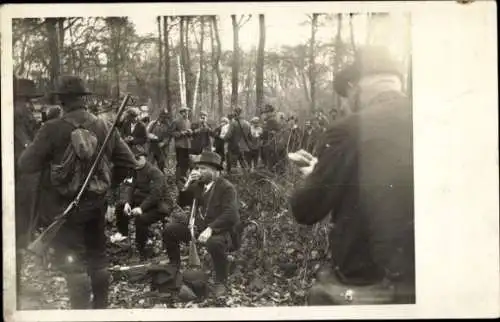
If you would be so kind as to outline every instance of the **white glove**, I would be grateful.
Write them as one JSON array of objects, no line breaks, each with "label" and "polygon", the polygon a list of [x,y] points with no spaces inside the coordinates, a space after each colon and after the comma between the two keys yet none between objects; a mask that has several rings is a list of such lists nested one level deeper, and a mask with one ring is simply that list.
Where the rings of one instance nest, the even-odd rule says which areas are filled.
[{"label": "white glove", "polygon": [[132,210],[130,204],[127,202],[124,206],[124,213],[128,216],[130,216]]},{"label": "white glove", "polygon": [[209,238],[211,237],[212,233],[212,229],[209,227],[207,227],[200,235],[198,239],[198,241],[202,243],[206,243]]},{"label": "white glove", "polygon": [[133,208],[131,212],[132,215],[139,216],[143,214],[141,213],[143,213],[141,208],[139,207],[135,207],[137,208]]}]

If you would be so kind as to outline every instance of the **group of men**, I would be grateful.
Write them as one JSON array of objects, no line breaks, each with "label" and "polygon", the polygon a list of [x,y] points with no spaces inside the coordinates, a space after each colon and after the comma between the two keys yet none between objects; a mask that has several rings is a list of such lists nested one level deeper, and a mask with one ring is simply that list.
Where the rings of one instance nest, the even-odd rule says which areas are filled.
[{"label": "group of men", "polygon": [[[245,121],[239,108],[213,128],[207,123],[207,113],[200,113],[200,121],[192,125],[188,108],[179,109],[179,118],[173,120],[170,114],[163,112],[158,119],[146,125],[139,120],[137,111],[132,110],[114,133],[105,150],[105,161],[111,170],[111,178],[101,180],[109,191],[126,184],[130,188],[126,198],[117,203],[117,226],[122,235],[127,236],[130,218],[134,218],[136,229],[136,247],[142,259],[148,258],[148,228],[152,223],[169,216],[179,200],[172,199],[163,169],[170,139],[174,138],[176,161],[177,196],[186,180],[193,183],[186,188],[199,203],[196,219],[196,238],[205,245],[213,260],[215,275],[214,293],[218,296],[224,293],[227,279],[227,253],[235,244],[234,231],[239,222],[238,202],[235,187],[222,175],[225,163],[228,173],[238,163],[245,168],[256,167],[261,159],[264,165],[282,171],[278,162],[283,161],[299,168],[305,180],[293,193],[290,200],[291,212],[299,224],[312,225],[330,215],[333,226],[330,237],[332,261],[321,273],[308,295],[308,305],[368,304],[383,303],[415,303],[415,290],[413,212],[413,177],[411,103],[402,90],[402,77],[397,64],[384,48],[359,49],[355,60],[337,75],[334,88],[349,104],[352,113],[328,126],[319,115],[316,127],[308,121],[302,129],[294,117],[287,121],[268,104],[260,117]],[[33,83],[27,80],[15,80],[16,227],[18,237],[23,236],[26,220],[33,211],[27,198],[39,199],[38,213],[57,215],[72,201],[69,196],[61,196],[51,183],[50,169],[64,160],[75,122],[95,133],[98,142],[102,143],[110,125],[95,117],[85,109],[82,97],[89,94],[76,76],[61,77],[56,93],[62,105],[63,115],[48,121],[36,130],[29,115],[29,99],[35,97]],[[72,308],[90,308],[91,293],[94,308],[106,308],[109,282],[105,244],[105,215],[108,199],[101,189],[88,189],[75,212],[61,229],[53,244],[59,266],[65,272]],[[180,269],[180,243],[190,241],[190,232],[185,222],[170,221],[163,232],[164,248],[173,266]],[[301,161],[287,158],[287,152],[298,151]],[[24,185],[24,181],[33,182],[39,178],[40,185]]]}]

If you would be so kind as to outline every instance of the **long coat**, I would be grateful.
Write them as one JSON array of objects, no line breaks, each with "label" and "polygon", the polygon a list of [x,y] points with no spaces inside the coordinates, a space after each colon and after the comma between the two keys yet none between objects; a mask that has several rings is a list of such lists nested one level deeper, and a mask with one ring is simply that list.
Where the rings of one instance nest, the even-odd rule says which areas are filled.
[{"label": "long coat", "polygon": [[132,130],[130,121],[128,121],[123,124],[122,132],[124,138],[128,136],[132,136],[133,137],[132,141],[129,141],[128,144],[131,149],[134,153],[145,152],[147,151],[148,136],[146,126],[143,122],[139,121],[137,123],[133,130]]},{"label": "long coat", "polygon": [[249,140],[251,133],[251,126],[249,122],[240,117],[233,120],[230,124],[228,132],[226,136],[226,140],[228,143],[228,149],[231,151],[247,152],[250,150],[249,145]]},{"label": "long coat", "polygon": [[331,248],[334,268],[343,276],[346,283],[369,283],[387,276],[400,275],[402,281],[414,284],[414,232],[413,223],[414,215],[411,105],[407,97],[398,92],[384,92],[379,94],[361,110],[341,120],[324,134],[325,141],[318,147],[318,162],[314,170],[307,178],[302,187],[296,190],[291,197],[291,209],[298,223],[312,225],[330,214],[334,227],[331,236]]},{"label": "long coat", "polygon": [[191,123],[189,119],[179,118],[173,122],[172,127],[172,132],[175,139],[175,147],[178,148],[190,149],[191,147],[191,136],[187,134],[183,134],[183,132],[188,130],[191,129]]}]

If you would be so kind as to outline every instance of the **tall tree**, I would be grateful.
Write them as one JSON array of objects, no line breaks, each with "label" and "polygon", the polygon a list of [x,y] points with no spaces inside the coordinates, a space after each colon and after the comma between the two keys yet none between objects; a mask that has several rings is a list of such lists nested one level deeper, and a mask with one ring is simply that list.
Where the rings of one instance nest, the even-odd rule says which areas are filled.
[{"label": "tall tree", "polygon": [[[343,47],[341,35],[342,35],[343,15],[342,13],[337,13],[337,31],[335,39],[335,53],[334,74],[334,78],[336,75],[341,67],[343,54]],[[340,109],[341,100],[340,96],[336,94],[335,88],[333,91],[335,100],[334,99],[335,105],[335,109]]]},{"label": "tall tree", "polygon": [[[54,89],[55,87],[57,77],[61,74],[61,68],[59,52],[58,41],[57,27],[58,23],[58,18],[45,18],[45,24],[47,33],[50,56],[50,76],[51,88]],[[55,97],[51,97],[52,103],[56,103],[53,101]]]},{"label": "tall tree", "polygon": [[185,27],[183,28],[184,34],[184,38],[185,42],[181,49],[183,53],[183,66],[185,77],[186,103],[191,109],[193,106],[193,98],[195,82],[191,68],[191,63],[190,50],[189,48],[190,44],[189,33],[191,24],[191,20],[189,16],[184,16]]},{"label": "tall tree", "polygon": [[238,19],[237,19],[236,15],[231,15],[233,34],[233,42],[232,65],[232,74],[231,83],[232,87],[231,96],[231,110],[235,108],[238,103],[239,71],[241,62],[240,61],[241,51],[239,45],[239,32],[242,26],[250,19],[250,15],[247,16],[243,15]]},{"label": "tall tree", "polygon": [[216,55],[215,46],[216,48],[215,42],[214,29],[212,21],[211,20],[209,25],[210,27],[211,51],[211,67],[212,65],[210,76],[211,74],[210,89],[210,94],[211,92],[210,101],[210,107],[213,114],[214,116],[215,114],[215,94],[216,96],[215,89],[215,69]]},{"label": "tall tree", "polygon": [[198,95],[198,99],[200,103],[200,108],[203,101],[203,93],[205,88],[204,83],[205,85],[204,68],[205,70],[204,64],[205,66],[204,51],[205,29],[205,18],[204,16],[200,16],[200,35],[199,56],[200,54],[199,63],[199,78]]},{"label": "tall tree", "polygon": [[157,16],[158,38],[158,53],[159,57],[158,68],[159,66],[158,72],[158,76],[157,97],[158,105],[159,109],[157,110],[161,109],[162,103],[162,81],[163,53],[163,49],[162,28],[161,23],[162,21],[161,16]]},{"label": "tall tree", "polygon": [[219,32],[218,24],[217,20],[217,16],[212,16],[213,29],[217,46],[217,51],[214,63],[214,67],[216,72],[217,78],[217,86],[218,108],[218,113],[220,117],[224,114],[223,103],[223,81],[222,74],[220,68],[220,62],[222,54],[221,42]]},{"label": "tall tree", "polygon": [[316,85],[315,56],[315,52],[316,42],[315,40],[317,28],[317,22],[319,14],[313,12],[311,23],[311,37],[310,41],[309,62],[309,69],[310,91],[310,95],[311,99],[310,108],[311,111],[315,111],[316,107]]},{"label": "tall tree", "polygon": [[165,50],[164,49],[165,65],[165,72],[164,76],[165,80],[165,87],[166,105],[168,113],[172,113],[171,95],[170,86],[170,57],[169,34],[169,16],[163,16],[163,34],[164,38],[163,42]]},{"label": "tall tree", "polygon": [[264,54],[266,34],[265,25],[265,18],[264,14],[259,14],[259,40],[257,57],[256,64],[256,107],[258,112],[263,106],[264,98],[264,89],[263,85],[264,81]]},{"label": "tall tree", "polygon": [[354,32],[353,21],[354,15],[355,14],[351,13],[349,15],[349,21],[350,35],[351,45],[354,53],[356,53],[356,46]]}]

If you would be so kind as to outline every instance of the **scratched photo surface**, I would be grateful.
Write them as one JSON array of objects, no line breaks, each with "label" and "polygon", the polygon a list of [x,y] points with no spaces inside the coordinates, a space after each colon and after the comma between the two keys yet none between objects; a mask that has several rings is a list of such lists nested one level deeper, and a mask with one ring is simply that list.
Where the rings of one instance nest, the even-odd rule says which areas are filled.
[{"label": "scratched photo surface", "polygon": [[3,109],[12,120],[8,136],[14,147],[2,150],[3,171],[11,171],[12,184],[9,228],[7,243],[12,312],[85,310],[89,313],[122,312],[127,309],[155,312],[166,309],[290,308],[294,310],[316,305],[318,317],[330,316],[320,309],[382,307],[412,310],[431,298],[418,296],[421,285],[422,249],[417,253],[417,217],[415,159],[416,121],[417,83],[416,53],[413,26],[426,20],[406,9],[324,6],[256,11],[246,7],[236,9],[178,10],[153,8],[139,12],[123,4],[124,10],[57,10],[51,15],[45,8],[30,15],[9,13],[9,25],[2,23],[2,39],[7,29],[12,51],[7,62],[2,49],[2,91],[11,93]]}]

